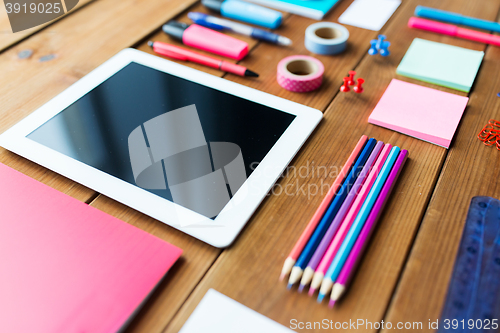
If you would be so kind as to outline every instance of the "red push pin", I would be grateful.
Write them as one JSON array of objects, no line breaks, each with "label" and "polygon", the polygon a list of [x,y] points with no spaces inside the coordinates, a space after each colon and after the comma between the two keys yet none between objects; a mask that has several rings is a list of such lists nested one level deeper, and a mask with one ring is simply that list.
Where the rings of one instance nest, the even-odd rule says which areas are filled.
[{"label": "red push pin", "polygon": [[345,77],[343,78],[344,84],[340,87],[340,91],[343,92],[349,92],[350,90],[348,82],[349,82],[349,77]]},{"label": "red push pin", "polygon": [[364,90],[362,86],[363,83],[365,82],[364,79],[360,78],[357,81],[357,85],[352,89],[357,93],[362,93]]},{"label": "red push pin", "polygon": [[349,79],[348,84],[351,86],[356,84],[355,80],[354,82],[354,77],[356,73],[356,71],[349,71]]}]

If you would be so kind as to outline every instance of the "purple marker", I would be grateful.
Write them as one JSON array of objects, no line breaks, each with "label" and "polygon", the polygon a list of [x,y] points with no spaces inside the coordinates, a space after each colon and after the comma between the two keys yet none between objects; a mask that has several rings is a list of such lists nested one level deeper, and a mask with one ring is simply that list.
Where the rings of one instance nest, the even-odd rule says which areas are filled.
[{"label": "purple marker", "polygon": [[347,213],[368,175],[372,167],[380,153],[384,144],[382,141],[378,141],[354,184],[350,190],[345,200],[317,248],[303,273],[298,291],[301,292],[305,286],[309,284],[319,263],[336,233],[342,221]]}]

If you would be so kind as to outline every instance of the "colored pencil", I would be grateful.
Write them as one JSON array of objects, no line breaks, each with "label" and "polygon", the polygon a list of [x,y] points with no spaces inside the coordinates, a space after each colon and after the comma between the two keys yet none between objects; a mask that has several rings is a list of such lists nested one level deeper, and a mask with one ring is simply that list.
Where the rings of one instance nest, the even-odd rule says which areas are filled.
[{"label": "colored pencil", "polygon": [[318,301],[321,302],[327,292],[323,286],[329,286],[328,290],[333,286],[333,282],[336,281],[341,270],[369,214],[395,162],[400,151],[400,147],[393,147],[377,178],[357,216],[338,251],[324,278],[320,289],[320,293],[318,297]]},{"label": "colored pencil", "polygon": [[[392,145],[386,144],[383,149],[378,158],[368,177],[346,216],[324,255],[314,274],[309,293],[311,297],[322,283],[325,274],[332,262],[342,241],[345,237],[350,227],[354,221],[379,173],[389,155]],[[325,285],[324,290],[330,290]]]},{"label": "colored pencil", "polygon": [[319,263],[327,249],[327,248],[337,231],[340,224],[347,213],[370,171],[383,147],[384,143],[379,140],[371,153],[356,181],[350,190],[346,198],[330,225],[319,245],[312,257],[303,273],[298,291],[301,292],[304,287],[309,284]]},{"label": "colored pencil", "polygon": [[285,261],[280,276],[280,280],[283,280],[285,276],[289,274],[296,261],[325,212],[332,201],[335,194],[348,174],[352,166],[359,155],[368,139],[368,136],[363,135],[358,142],[330,189],[301,235]]},{"label": "colored pencil", "polygon": [[346,289],[347,284],[350,282],[362,255],[370,238],[392,190],[400,174],[408,155],[408,150],[402,150],[399,155],[372,209],[362,230],[337,279],[332,289],[331,295],[330,306],[333,306],[338,299],[342,296]]},{"label": "colored pencil", "polygon": [[336,195],[330,206],[303,250],[292,269],[288,283],[288,289],[301,278],[303,270],[306,266],[327,230],[331,222],[344,200],[349,190],[353,185],[372,151],[377,141],[373,138],[368,140],[368,141],[349,174]]}]

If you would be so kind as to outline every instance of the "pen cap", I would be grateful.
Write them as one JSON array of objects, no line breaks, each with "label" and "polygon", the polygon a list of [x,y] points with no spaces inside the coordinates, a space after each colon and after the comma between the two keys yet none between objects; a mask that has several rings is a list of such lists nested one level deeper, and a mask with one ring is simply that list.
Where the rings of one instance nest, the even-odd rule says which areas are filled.
[{"label": "pen cap", "polygon": [[201,26],[196,24],[191,24],[184,32],[182,38],[183,43],[186,45],[234,59],[241,60],[248,52],[248,44],[242,41],[224,34]]},{"label": "pen cap", "polygon": [[462,15],[445,11],[440,10],[422,6],[418,5],[415,10],[415,15],[421,17],[437,20],[443,21],[456,24],[461,24],[462,19]]},{"label": "pen cap", "polygon": [[201,3],[206,7],[212,10],[220,13],[221,12],[222,2],[224,1],[220,0],[202,0]]},{"label": "pen cap", "polygon": [[254,4],[237,0],[202,0],[202,4],[208,8],[221,13],[223,16],[237,20],[272,29],[274,29],[280,26],[282,21],[282,15],[280,12]]},{"label": "pen cap", "polygon": [[171,20],[162,26],[162,30],[167,34],[179,40],[182,40],[184,32],[190,25],[188,24],[172,20]]}]

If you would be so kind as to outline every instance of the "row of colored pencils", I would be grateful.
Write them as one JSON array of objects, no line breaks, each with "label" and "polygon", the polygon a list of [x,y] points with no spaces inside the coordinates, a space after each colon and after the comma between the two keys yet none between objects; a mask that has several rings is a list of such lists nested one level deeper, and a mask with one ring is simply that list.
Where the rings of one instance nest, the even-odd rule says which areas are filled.
[{"label": "row of colored pencils", "polygon": [[280,278],[282,280],[290,273],[288,284],[289,288],[300,281],[299,292],[309,285],[309,295],[312,296],[319,288],[318,303],[330,292],[330,307],[344,294],[349,282],[354,274],[357,265],[386,202],[408,155],[407,151],[379,141],[362,136],[324,199],[284,263]]}]

